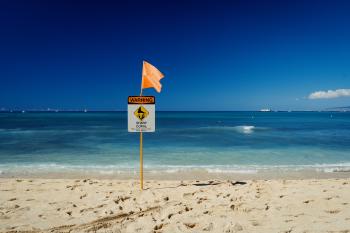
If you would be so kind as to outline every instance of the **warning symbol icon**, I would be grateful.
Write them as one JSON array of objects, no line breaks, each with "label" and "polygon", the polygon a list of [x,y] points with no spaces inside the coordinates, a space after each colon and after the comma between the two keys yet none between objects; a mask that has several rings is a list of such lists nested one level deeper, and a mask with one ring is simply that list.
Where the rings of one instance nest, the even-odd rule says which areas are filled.
[{"label": "warning symbol icon", "polygon": [[143,106],[139,106],[141,107],[138,107],[134,113],[135,116],[142,121],[149,115],[149,113]]}]

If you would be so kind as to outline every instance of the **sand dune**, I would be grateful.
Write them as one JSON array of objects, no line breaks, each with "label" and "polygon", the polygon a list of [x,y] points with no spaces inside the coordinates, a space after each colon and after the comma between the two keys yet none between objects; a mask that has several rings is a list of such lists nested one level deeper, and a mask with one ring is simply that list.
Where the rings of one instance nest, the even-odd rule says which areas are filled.
[{"label": "sand dune", "polygon": [[232,181],[148,181],[144,184],[147,189],[141,192],[137,181],[113,180],[31,179],[0,179],[0,232],[156,232],[337,232],[350,232],[350,179],[290,180],[253,180],[236,182]]}]

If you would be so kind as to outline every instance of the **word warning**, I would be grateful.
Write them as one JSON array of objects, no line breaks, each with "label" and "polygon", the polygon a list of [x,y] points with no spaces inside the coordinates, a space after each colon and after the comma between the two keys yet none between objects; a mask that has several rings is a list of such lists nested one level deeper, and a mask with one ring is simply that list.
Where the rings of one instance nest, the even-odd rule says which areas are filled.
[{"label": "word warning", "polygon": [[128,132],[155,132],[155,96],[128,96]]}]

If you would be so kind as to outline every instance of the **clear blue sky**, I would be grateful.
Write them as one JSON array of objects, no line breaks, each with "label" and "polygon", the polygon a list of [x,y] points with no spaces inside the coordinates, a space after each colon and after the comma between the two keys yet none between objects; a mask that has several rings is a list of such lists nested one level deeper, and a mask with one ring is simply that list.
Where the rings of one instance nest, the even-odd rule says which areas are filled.
[{"label": "clear blue sky", "polygon": [[160,69],[167,76],[162,80],[163,91],[159,94],[149,88],[144,93],[157,96],[157,110],[253,110],[267,107],[275,109],[321,109],[329,107],[350,106],[350,96],[328,99],[307,99],[311,92],[350,88],[350,1],[187,1],[101,1],[33,1],[1,0],[0,5],[0,108],[55,108],[68,109],[83,108],[105,110],[126,110],[127,95],[139,95],[142,59],[145,59]]}]

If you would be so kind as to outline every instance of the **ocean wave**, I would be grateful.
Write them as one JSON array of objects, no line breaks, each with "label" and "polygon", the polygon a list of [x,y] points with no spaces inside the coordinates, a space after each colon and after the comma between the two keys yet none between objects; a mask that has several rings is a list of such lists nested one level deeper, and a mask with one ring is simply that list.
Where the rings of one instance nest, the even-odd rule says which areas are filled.
[{"label": "ocean wave", "polygon": [[348,167],[327,167],[320,170],[324,172],[327,173],[333,173],[346,172],[350,172],[350,166]]},{"label": "ocean wave", "polygon": [[237,126],[233,127],[237,132],[247,134],[253,133],[256,128],[255,126],[243,125],[241,126]]},{"label": "ocean wave", "polygon": [[259,127],[251,125],[239,125],[237,126],[210,126],[197,128],[197,130],[201,130],[220,131],[228,131],[245,134],[250,134],[255,132],[256,131],[260,131],[269,129],[266,127]]},{"label": "ocean wave", "polygon": [[[293,171],[312,170],[318,172],[332,173],[341,172],[350,172],[350,163],[338,163],[336,164],[321,164],[299,165],[171,165],[149,164],[144,164],[145,171],[151,173],[183,173],[197,171],[207,172],[213,174],[217,173],[224,174],[234,173],[243,174],[255,174],[259,172],[272,170],[287,171]],[[103,175],[132,174],[136,174],[138,171],[138,164],[101,165],[74,165],[50,163],[48,164],[0,164],[0,176],[11,174],[13,175],[20,174],[39,174],[62,173],[70,172],[75,173],[89,174],[92,173]]]},{"label": "ocean wave", "polygon": [[208,173],[221,173],[226,174],[230,173],[239,174],[254,174],[258,173],[259,170],[257,169],[223,169],[216,168],[212,169],[207,169]]}]

